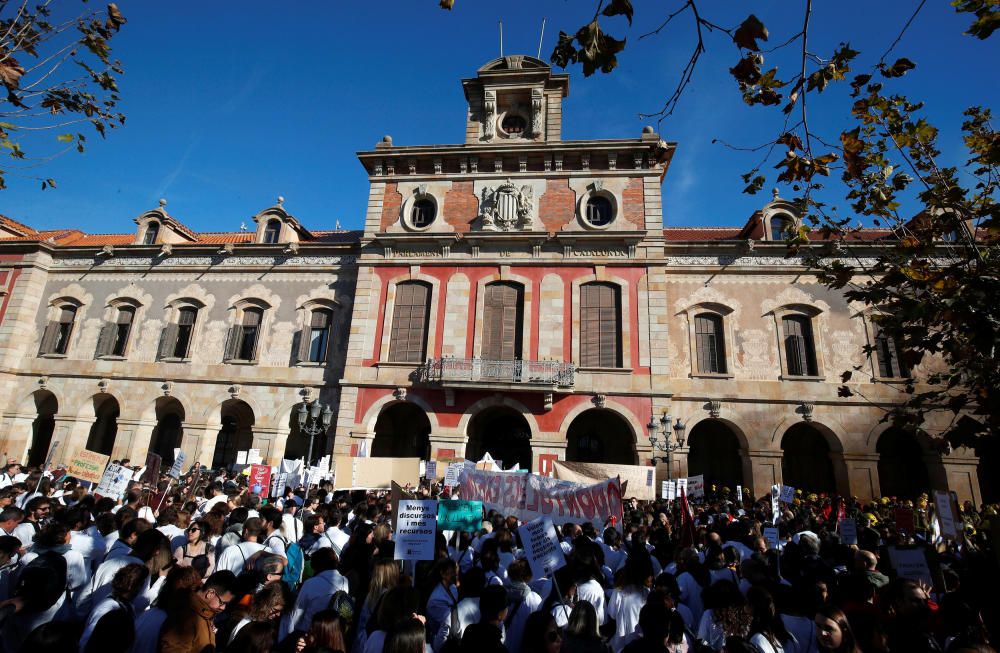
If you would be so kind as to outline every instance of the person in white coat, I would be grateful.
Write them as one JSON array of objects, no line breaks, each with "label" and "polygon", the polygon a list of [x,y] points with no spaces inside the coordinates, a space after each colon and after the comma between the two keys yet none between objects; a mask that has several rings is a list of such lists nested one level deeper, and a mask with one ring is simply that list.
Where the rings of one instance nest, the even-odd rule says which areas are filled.
[{"label": "person in white coat", "polygon": [[504,642],[509,651],[520,651],[527,620],[530,614],[540,609],[543,602],[542,598],[530,588],[529,584],[532,579],[532,575],[529,563],[524,559],[513,560],[507,569],[508,583],[507,589],[508,595],[508,608],[504,623],[506,634]]},{"label": "person in white coat", "polygon": [[316,613],[328,608],[332,598],[338,591],[349,592],[349,582],[337,569],[339,559],[331,548],[322,548],[312,555],[311,562],[314,575],[302,584],[297,599],[288,619],[283,621],[280,639],[286,637],[292,631],[309,631],[313,618]]},{"label": "person in white coat", "polygon": [[480,605],[479,600],[486,582],[484,572],[479,567],[473,567],[461,574],[459,588],[459,601],[454,610],[449,610],[433,638],[433,650],[440,653],[446,641],[453,639],[460,641],[466,627],[479,622],[480,618]]}]

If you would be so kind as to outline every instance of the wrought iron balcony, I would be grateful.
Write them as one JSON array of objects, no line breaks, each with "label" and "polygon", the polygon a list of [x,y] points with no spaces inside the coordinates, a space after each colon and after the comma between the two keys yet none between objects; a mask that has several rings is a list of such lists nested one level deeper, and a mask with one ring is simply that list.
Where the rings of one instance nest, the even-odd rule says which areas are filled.
[{"label": "wrought iron balcony", "polygon": [[551,388],[568,388],[574,386],[575,366],[571,363],[555,361],[506,360],[466,359],[458,358],[431,358],[417,370],[417,382],[445,385],[507,384]]}]

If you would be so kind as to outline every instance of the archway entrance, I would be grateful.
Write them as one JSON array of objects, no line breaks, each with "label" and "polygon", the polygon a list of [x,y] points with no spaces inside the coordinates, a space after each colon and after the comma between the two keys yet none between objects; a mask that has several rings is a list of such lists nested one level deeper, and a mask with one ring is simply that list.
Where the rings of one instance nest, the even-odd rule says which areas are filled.
[{"label": "archway entrance", "polygon": [[55,415],[58,411],[58,403],[54,394],[45,390],[37,390],[33,395],[37,416],[32,424],[32,433],[31,442],[28,454],[28,466],[40,466],[44,464],[51,443],[55,425]]},{"label": "archway entrance", "polygon": [[157,423],[152,432],[149,451],[160,455],[164,467],[173,464],[175,447],[180,449],[183,435],[183,424],[185,417],[185,411],[180,401],[172,397],[161,397],[156,400],[155,413]]},{"label": "archway entrance", "polygon": [[897,427],[891,427],[880,435],[877,443],[879,483],[882,496],[893,496],[906,499],[914,499],[924,492],[931,493],[931,484],[922,447],[915,435]]},{"label": "archway entrance", "polygon": [[473,461],[481,459],[487,451],[495,460],[501,461],[503,469],[509,469],[518,464],[522,470],[532,470],[531,431],[526,419],[514,409],[504,406],[496,406],[485,409],[473,417],[469,424],[468,431],[469,438],[467,446],[466,458]]},{"label": "archway entrance", "polygon": [[382,409],[375,425],[375,435],[371,452],[372,457],[416,457],[426,460],[430,458],[430,443],[429,438],[431,430],[430,422],[425,412],[418,406],[409,402],[398,402]]},{"label": "archway entrance", "polygon": [[[298,420],[298,413],[301,403],[291,407],[288,424],[289,429],[284,452],[284,458],[290,460],[305,459],[309,454],[309,438],[300,428]],[[315,436],[312,449],[312,461],[306,461],[307,465],[321,458],[332,451],[332,436],[331,431],[334,427],[331,422],[330,429]]]},{"label": "archway entrance", "polygon": [[1000,474],[996,474],[1000,466],[1000,437],[994,436],[985,436],[980,438],[976,445],[975,452],[979,460],[977,468],[982,500],[985,503],[993,503],[1000,502]]},{"label": "archway entrance", "polygon": [[235,399],[224,401],[220,409],[221,427],[218,434],[213,456],[212,468],[223,467],[235,464],[238,451],[247,450],[253,446],[253,426],[255,422],[255,417],[252,409],[246,402]]},{"label": "archway entrance", "polygon": [[611,410],[594,408],[584,411],[572,421],[567,432],[567,460],[573,462],[600,462],[618,464],[636,465],[638,461],[634,443],[634,436],[628,423],[623,417]]},{"label": "archway entrance", "polygon": [[92,397],[95,420],[90,429],[86,446],[88,450],[110,456],[113,450],[117,433],[117,420],[120,415],[120,407],[116,398],[106,393]]},{"label": "archway entrance", "polygon": [[688,437],[689,446],[688,459],[688,473],[692,476],[703,474],[706,487],[713,485],[731,488],[748,485],[744,472],[738,437],[726,423],[717,419],[708,419],[697,423],[692,429]]},{"label": "archway entrance", "polygon": [[834,493],[837,487],[830,447],[825,437],[818,429],[809,423],[802,422],[791,426],[782,438],[781,445],[783,451],[782,464],[782,475],[784,484],[804,491]]}]

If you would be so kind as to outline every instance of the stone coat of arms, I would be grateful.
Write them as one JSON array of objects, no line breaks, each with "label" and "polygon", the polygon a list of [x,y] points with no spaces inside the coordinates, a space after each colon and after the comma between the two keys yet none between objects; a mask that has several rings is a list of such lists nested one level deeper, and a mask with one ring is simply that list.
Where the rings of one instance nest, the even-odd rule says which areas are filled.
[{"label": "stone coat of arms", "polygon": [[482,229],[486,231],[506,231],[527,230],[531,229],[534,208],[533,203],[533,192],[531,186],[527,185],[521,186],[519,190],[509,179],[508,180],[495,188],[485,187],[482,192],[481,211]]}]

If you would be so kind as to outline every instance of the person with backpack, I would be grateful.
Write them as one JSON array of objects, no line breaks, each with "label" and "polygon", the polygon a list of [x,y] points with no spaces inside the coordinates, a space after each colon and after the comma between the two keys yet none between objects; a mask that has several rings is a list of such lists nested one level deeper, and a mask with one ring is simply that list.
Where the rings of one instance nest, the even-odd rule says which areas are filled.
[{"label": "person with backpack", "polygon": [[136,634],[134,601],[141,591],[149,573],[145,565],[131,564],[118,570],[113,578],[111,595],[96,605],[87,619],[79,647],[81,653],[126,653],[131,650]]},{"label": "person with backpack", "polygon": [[338,592],[349,593],[349,581],[337,571],[339,560],[331,548],[322,548],[315,552],[311,559],[314,576],[303,583],[299,591],[298,597],[287,621],[287,632],[281,632],[282,639],[291,631],[309,631],[314,615],[332,605],[335,596]]},{"label": "person with backpack", "polygon": [[506,635],[504,640],[505,644],[510,651],[520,651],[523,636],[528,616],[541,608],[544,599],[530,588],[532,577],[530,565],[526,559],[517,559],[510,563],[507,569],[507,590],[508,612],[504,622],[504,628]]}]

